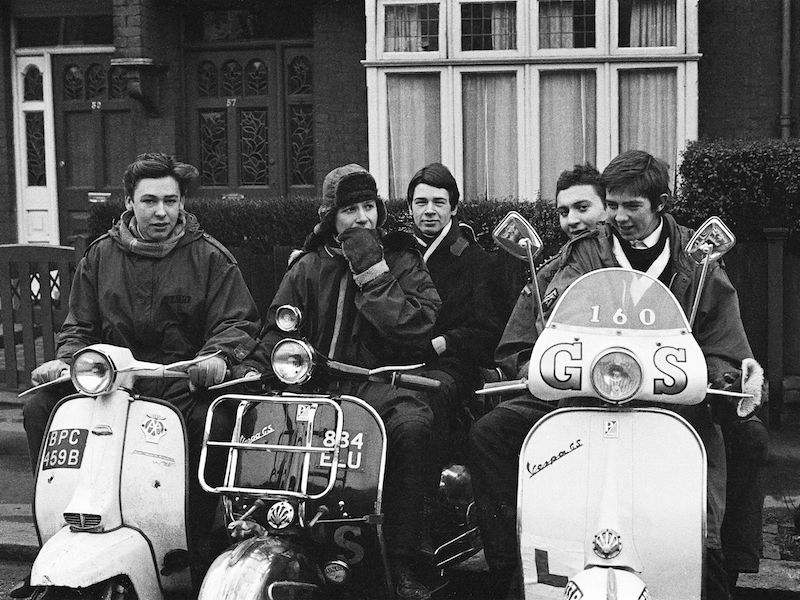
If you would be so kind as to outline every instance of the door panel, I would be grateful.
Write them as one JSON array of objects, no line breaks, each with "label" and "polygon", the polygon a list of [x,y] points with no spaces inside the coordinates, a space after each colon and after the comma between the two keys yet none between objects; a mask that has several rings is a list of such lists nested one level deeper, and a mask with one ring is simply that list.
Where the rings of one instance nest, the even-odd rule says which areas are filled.
[{"label": "door panel", "polygon": [[88,193],[98,191],[122,196],[121,180],[124,169],[133,159],[136,146],[132,109],[133,101],[126,95],[122,68],[109,66],[110,54],[53,55],[53,80],[54,116],[58,173],[58,199],[61,243],[69,243],[72,236],[86,232],[89,209]]}]

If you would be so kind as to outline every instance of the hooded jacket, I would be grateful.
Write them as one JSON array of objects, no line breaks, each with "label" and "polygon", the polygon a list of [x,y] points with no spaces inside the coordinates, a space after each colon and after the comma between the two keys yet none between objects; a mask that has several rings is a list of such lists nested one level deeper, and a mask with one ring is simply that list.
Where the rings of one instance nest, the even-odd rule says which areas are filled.
[{"label": "hooded jacket", "polygon": [[[121,242],[120,228],[124,226],[122,219],[107,233],[91,244],[77,267],[70,294],[69,311],[57,339],[57,357],[70,362],[75,351],[94,343],[106,343],[129,348],[137,360],[165,363],[189,359],[219,351],[230,366],[242,360],[253,348],[259,325],[257,309],[234,258],[224,246],[201,229],[195,216],[187,212],[185,232],[171,252],[162,258],[149,258],[134,253]],[[186,392],[186,382],[165,384],[169,390],[148,384],[147,393],[172,400]]]}]

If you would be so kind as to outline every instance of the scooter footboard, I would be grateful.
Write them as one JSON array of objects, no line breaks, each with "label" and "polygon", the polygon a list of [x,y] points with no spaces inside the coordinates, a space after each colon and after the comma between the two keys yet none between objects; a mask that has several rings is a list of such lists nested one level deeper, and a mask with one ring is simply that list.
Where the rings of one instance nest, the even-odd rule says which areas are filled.
[{"label": "scooter footboard", "polygon": [[701,441],[689,424],[673,412],[657,409],[608,410],[596,408],[567,408],[549,414],[533,427],[521,449],[518,482],[518,532],[527,599],[550,596],[547,587],[565,587],[567,580],[588,565],[629,568],[639,573],[653,598],[675,599],[700,598],[706,511],[706,455]]},{"label": "scooter footboard", "polygon": [[162,597],[157,574],[154,567],[155,561],[149,545],[141,533],[128,527],[102,533],[74,532],[65,527],[46,542],[34,562],[31,572],[31,585],[36,586],[51,586],[75,588],[84,588],[119,575],[125,575],[130,579],[140,600],[156,600]]}]

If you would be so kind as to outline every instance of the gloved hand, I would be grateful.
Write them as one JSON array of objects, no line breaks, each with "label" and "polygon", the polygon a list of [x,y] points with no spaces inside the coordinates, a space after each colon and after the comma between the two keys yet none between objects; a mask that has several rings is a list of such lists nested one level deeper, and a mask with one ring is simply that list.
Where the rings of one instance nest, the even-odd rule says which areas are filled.
[{"label": "gloved hand", "polygon": [[227,366],[225,360],[220,356],[213,356],[191,366],[187,371],[189,377],[190,389],[201,388],[205,388],[220,383],[224,380]]},{"label": "gloved hand", "polygon": [[344,256],[348,261],[352,272],[357,275],[362,273],[383,260],[383,247],[379,239],[378,230],[358,227],[352,227],[339,234],[337,238],[341,245]]},{"label": "gloved hand", "polygon": [[756,411],[762,402],[762,391],[764,383],[764,373],[763,369],[755,359],[749,358],[745,358],[742,363],[741,390],[743,393],[752,394],[753,398],[742,398],[739,402],[737,408],[737,415],[740,417],[747,417]]},{"label": "gloved hand", "polygon": [[43,364],[36,368],[31,374],[31,382],[33,386],[38,385],[52,381],[58,378],[65,370],[69,372],[69,365],[64,361],[60,359],[54,359]]}]

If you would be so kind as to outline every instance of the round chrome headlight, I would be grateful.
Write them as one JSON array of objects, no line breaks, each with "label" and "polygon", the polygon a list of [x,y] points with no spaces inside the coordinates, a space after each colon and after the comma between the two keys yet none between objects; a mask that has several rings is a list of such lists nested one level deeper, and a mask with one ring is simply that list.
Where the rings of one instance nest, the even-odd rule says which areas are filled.
[{"label": "round chrome headlight", "polygon": [[635,357],[627,351],[617,348],[605,352],[596,359],[591,370],[591,382],[597,393],[605,400],[615,403],[621,403],[631,399],[640,389],[642,382],[642,372],[641,367]]},{"label": "round chrome headlight", "polygon": [[276,310],[275,321],[278,328],[285,332],[292,332],[298,330],[302,319],[302,314],[299,308],[289,305],[282,305]]},{"label": "round chrome headlight", "polygon": [[313,353],[311,347],[304,342],[292,339],[284,339],[277,343],[273,349],[271,356],[271,363],[273,371],[279,380],[287,384],[300,384],[309,380],[313,370]]},{"label": "round chrome headlight", "polygon": [[85,394],[94,396],[105,393],[111,389],[115,378],[115,369],[109,357],[99,352],[91,350],[76,352],[71,370],[71,379],[77,390]]}]

